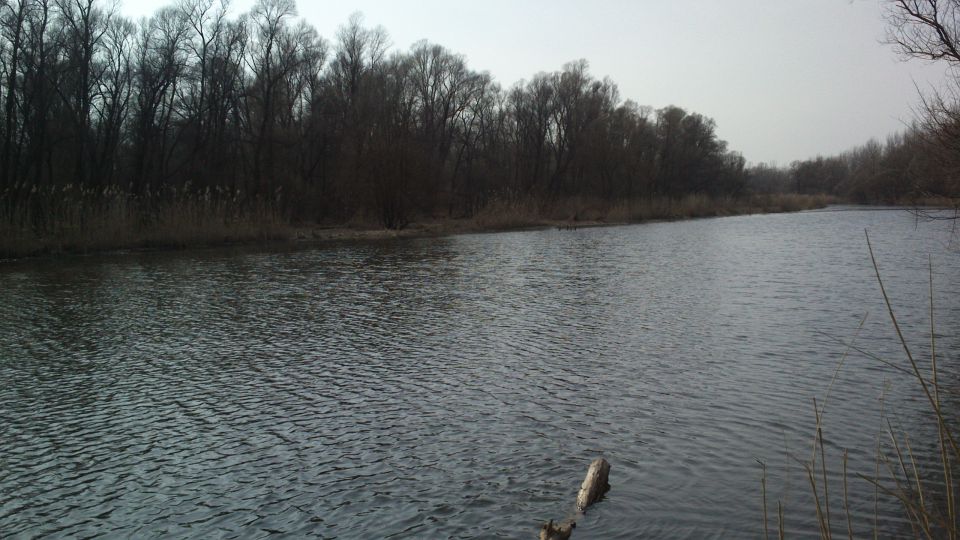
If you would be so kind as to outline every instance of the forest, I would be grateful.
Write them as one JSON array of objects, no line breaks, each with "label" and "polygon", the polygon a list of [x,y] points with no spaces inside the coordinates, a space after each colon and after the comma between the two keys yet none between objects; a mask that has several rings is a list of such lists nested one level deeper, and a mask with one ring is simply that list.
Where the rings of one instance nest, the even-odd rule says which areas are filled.
[{"label": "forest", "polygon": [[933,139],[934,131],[916,125],[900,133],[892,135],[883,143],[873,140],[841,154],[793,162],[788,168],[762,164],[748,167],[747,189],[759,193],[791,193],[832,195],[848,202],[870,204],[927,204],[953,206],[960,195],[960,178],[956,154]]},{"label": "forest", "polygon": [[920,90],[916,117],[910,126],[881,143],[874,139],[839,155],[796,161],[786,168],[762,164],[749,168],[748,188],[760,192],[788,192],[830,194],[857,203],[928,204],[960,208],[960,3],[956,0],[885,0],[879,5],[887,24],[884,42],[904,59],[917,59],[945,67],[944,85]]},{"label": "forest", "polygon": [[0,4],[0,232],[7,242],[42,243],[71,236],[114,236],[103,243],[129,243],[141,230],[204,228],[213,236],[235,236],[245,225],[292,223],[333,224],[364,222],[399,230],[416,219],[467,219],[493,207],[589,200],[605,204],[627,201],[675,201],[693,196],[704,207],[719,199],[741,199],[753,192],[829,193],[871,200],[903,195],[913,187],[898,174],[864,178],[892,163],[913,175],[927,171],[909,159],[915,138],[907,134],[884,147],[872,144],[845,156],[795,164],[788,172],[762,166],[747,169],[745,159],[717,137],[715,122],[706,116],[672,106],[655,110],[621,98],[615,81],[593,77],[586,60],[573,61],[552,72],[540,72],[505,89],[488,72],[471,69],[462,55],[423,40],[404,51],[392,50],[386,29],[366,26],[361,15],[353,15],[329,41],[298,16],[294,0],[259,0],[249,12],[232,17],[226,0],[181,0],[135,22],[121,15],[115,5],[97,0],[13,0]]},{"label": "forest", "polygon": [[0,175],[7,205],[21,205],[31,191],[67,186],[122,190],[138,200],[158,202],[175,190],[229,190],[244,200],[279,199],[293,219],[342,218],[358,209],[375,213],[387,227],[400,227],[412,211],[469,214],[494,194],[585,195],[612,198],[695,192],[734,193],[742,188],[744,159],[718,140],[711,119],[673,107],[655,111],[621,100],[614,82],[592,78],[583,59],[503,90],[488,73],[470,70],[463,57],[437,45],[421,41],[405,52],[391,52],[385,29],[364,27],[361,15],[350,18],[330,44],[304,21],[298,20],[292,0],[260,0],[250,12],[230,20],[223,2],[191,0],[160,9],[151,17],[134,24],[95,0],[22,0],[6,4],[2,21],[2,155]]}]

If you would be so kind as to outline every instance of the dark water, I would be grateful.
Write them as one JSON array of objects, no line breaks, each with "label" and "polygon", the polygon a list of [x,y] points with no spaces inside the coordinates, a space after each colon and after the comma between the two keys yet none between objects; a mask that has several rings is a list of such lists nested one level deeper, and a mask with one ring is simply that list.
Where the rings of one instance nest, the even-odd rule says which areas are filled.
[{"label": "dark water", "polygon": [[[944,369],[954,369],[960,347],[960,258],[946,222],[917,224],[906,212],[845,211],[742,217],[571,231],[524,232],[334,246],[322,249],[274,252],[222,251],[128,255],[0,264],[0,538],[114,536],[118,537],[532,538],[540,521],[567,516],[590,459],[603,455],[612,463],[611,492],[578,525],[576,538],[756,537],[763,534],[759,459],[767,463],[770,512],[783,501],[790,536],[817,533],[807,480],[794,458],[809,459],[813,428],[812,397],[822,400],[844,348],[829,336],[848,340],[868,313],[858,344],[903,366],[867,254],[863,231],[869,229],[892,300],[917,357],[929,359],[928,254],[934,267],[938,348]],[[832,488],[839,488],[839,454],[850,447],[850,472],[872,473],[882,399],[893,422],[911,429],[913,450],[923,464],[936,455],[932,427],[916,389],[893,369],[855,354],[846,360],[829,399],[824,427]],[[873,526],[873,491],[863,480],[850,479],[850,501],[856,531],[867,534]],[[883,535],[909,534],[890,500],[880,501]],[[842,527],[843,510],[835,490],[831,502],[835,526]]]}]

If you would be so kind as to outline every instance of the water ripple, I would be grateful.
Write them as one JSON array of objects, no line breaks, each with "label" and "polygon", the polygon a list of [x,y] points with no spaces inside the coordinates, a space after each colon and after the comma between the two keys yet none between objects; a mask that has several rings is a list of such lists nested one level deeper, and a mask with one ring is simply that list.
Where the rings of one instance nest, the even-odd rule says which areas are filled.
[{"label": "water ripple", "polygon": [[[539,521],[566,516],[588,460],[602,454],[613,464],[613,491],[577,527],[583,537],[755,537],[761,533],[758,458],[768,463],[770,497],[785,500],[791,537],[815,533],[810,499],[794,457],[809,453],[813,396],[823,396],[843,348],[826,335],[849,339],[866,311],[870,313],[860,339],[875,353],[898,360],[862,240],[862,229],[870,227],[893,300],[921,358],[929,338],[925,302],[927,253],[935,258],[939,350],[954,359],[960,343],[960,258],[941,249],[942,224],[915,226],[910,215],[885,212],[846,212],[744,217],[574,231],[540,231],[338,246],[317,250],[261,252],[238,250],[117,256],[12,264],[0,270],[0,526],[3,538],[116,536],[129,537],[532,538]],[[871,471],[884,378],[894,380],[885,399],[903,424],[920,423],[922,400],[886,367],[860,357],[848,359],[831,398],[825,423],[827,452],[834,464],[849,447],[851,471]],[[857,531],[872,527],[872,490],[851,493]],[[883,530],[894,533],[904,525],[892,513]],[[921,461],[929,462],[937,449],[917,446]]]}]

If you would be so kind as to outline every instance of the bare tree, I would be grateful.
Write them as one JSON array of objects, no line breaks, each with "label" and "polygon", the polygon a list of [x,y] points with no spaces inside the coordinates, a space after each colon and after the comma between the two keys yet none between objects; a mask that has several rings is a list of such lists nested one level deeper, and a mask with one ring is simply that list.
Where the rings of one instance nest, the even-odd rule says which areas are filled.
[{"label": "bare tree", "polygon": [[69,61],[62,67],[66,70],[57,91],[69,111],[74,131],[73,159],[74,163],[73,177],[80,183],[90,182],[91,145],[91,115],[95,94],[100,82],[101,73],[96,63],[96,57],[103,44],[103,40],[109,28],[109,22],[114,16],[115,5],[105,10],[100,8],[96,0],[55,0],[59,13],[59,23],[62,27],[62,45]]},{"label": "bare tree", "polygon": [[[946,63],[949,70],[951,84],[948,88],[922,96],[923,113],[921,133],[931,145],[930,150],[939,153],[938,158],[951,176],[956,177],[960,172],[960,0],[887,0],[886,11],[888,26],[887,40],[904,56]],[[938,193],[937,195],[957,196],[960,191],[960,182],[954,182],[949,193]]]},{"label": "bare tree", "polygon": [[117,17],[109,20],[101,63],[99,82],[93,103],[94,115],[96,119],[95,130],[98,134],[98,146],[93,162],[93,171],[101,183],[110,184],[115,182],[116,159],[124,135],[123,131],[130,107],[132,94],[133,68],[131,53],[136,26],[129,20]]},{"label": "bare tree", "polygon": [[887,36],[890,43],[894,44],[903,55],[930,60],[943,60],[953,65],[960,64],[960,0],[888,0],[886,7],[886,14],[889,25]]},{"label": "bare tree", "polygon": [[189,26],[182,12],[171,7],[160,10],[141,26],[135,45],[135,64],[137,92],[135,120],[133,128],[134,164],[134,182],[142,189],[158,189],[171,170],[170,160],[173,152],[174,141],[172,120],[177,106],[177,86],[180,82],[187,62],[185,42]]},{"label": "bare tree", "polygon": [[39,0],[31,13],[23,79],[23,97],[22,120],[24,127],[21,134],[26,142],[20,145],[26,161],[22,179],[31,179],[34,185],[40,185],[46,168],[48,183],[53,181],[52,165],[50,161],[52,154],[48,139],[50,113],[49,106],[55,99],[52,80],[49,76],[55,61],[56,47],[51,47],[48,30],[51,20],[51,0]]},{"label": "bare tree", "polygon": [[333,56],[327,77],[334,103],[332,107],[340,141],[341,168],[348,183],[344,190],[357,197],[362,188],[363,167],[371,145],[370,129],[377,111],[375,100],[376,92],[367,91],[364,84],[375,79],[385,60],[389,41],[386,31],[379,27],[371,29],[363,26],[363,16],[355,12],[346,24],[339,29]]},{"label": "bare tree", "polygon": [[[18,200],[17,187],[25,185],[103,187],[85,193],[117,194],[120,185],[148,219],[172,199],[227,187],[232,201],[254,208],[266,199],[291,219],[342,220],[357,214],[378,219],[386,227],[401,228],[418,215],[468,216],[494,197],[537,199],[583,195],[605,199],[733,190],[744,161],[716,138],[712,120],[677,109],[653,110],[621,102],[614,82],[592,78],[582,59],[552,73],[541,72],[505,92],[488,73],[470,70],[464,57],[436,44],[418,42],[408,51],[390,53],[386,30],[366,27],[360,14],[353,14],[328,46],[312,26],[297,18],[294,0],[257,0],[251,11],[231,20],[227,0],[178,0],[135,23],[118,16],[112,0],[0,0],[0,190],[6,210],[37,201]],[[875,179],[865,167],[859,177],[868,185]],[[900,161],[909,153],[896,146]]]},{"label": "bare tree", "polygon": [[0,28],[7,45],[7,53],[4,59],[5,68],[4,73],[5,78],[3,115],[4,119],[2,153],[0,157],[0,187],[9,183],[16,169],[20,150],[17,140],[20,129],[17,112],[18,98],[22,98],[22,83],[21,72],[28,33],[28,23],[32,13],[36,8],[34,0],[16,0],[16,1],[0,3]]},{"label": "bare tree", "polygon": [[541,182],[546,172],[546,165],[554,104],[553,94],[554,90],[550,75],[541,73],[534,76],[529,83],[516,85],[510,93],[510,102],[514,131],[513,135],[514,155],[514,181],[516,188],[528,193],[542,186]]}]

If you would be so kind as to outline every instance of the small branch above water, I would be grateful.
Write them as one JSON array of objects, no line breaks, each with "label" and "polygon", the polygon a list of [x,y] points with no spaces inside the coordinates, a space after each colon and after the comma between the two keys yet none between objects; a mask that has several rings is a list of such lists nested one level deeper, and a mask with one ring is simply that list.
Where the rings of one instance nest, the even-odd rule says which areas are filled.
[{"label": "small branch above water", "polygon": [[578,493],[576,501],[576,518],[555,524],[552,520],[541,526],[539,540],[567,540],[571,537],[573,528],[576,526],[576,522],[591,505],[600,500],[610,488],[608,480],[610,468],[609,462],[602,458],[597,458],[590,465],[585,478]]}]

